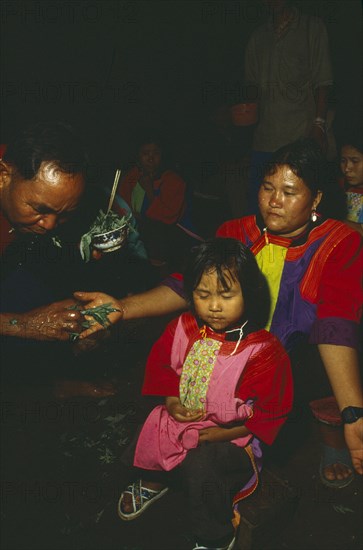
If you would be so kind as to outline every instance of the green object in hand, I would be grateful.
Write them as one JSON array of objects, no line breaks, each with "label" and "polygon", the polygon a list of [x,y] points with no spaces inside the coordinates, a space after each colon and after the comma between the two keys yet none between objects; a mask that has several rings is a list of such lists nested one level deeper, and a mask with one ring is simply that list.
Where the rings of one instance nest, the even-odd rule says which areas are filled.
[{"label": "green object in hand", "polygon": [[[82,324],[83,329],[87,329],[97,322],[105,328],[109,327],[111,323],[108,318],[108,315],[113,312],[120,312],[120,310],[116,308],[111,307],[111,303],[107,303],[93,308],[81,309],[81,306],[75,305],[70,306],[66,309],[71,310],[78,310],[82,315],[86,316],[90,316],[94,318],[94,321],[85,320]],[[74,341],[78,338],[80,333],[73,332],[69,334],[70,341]]]}]

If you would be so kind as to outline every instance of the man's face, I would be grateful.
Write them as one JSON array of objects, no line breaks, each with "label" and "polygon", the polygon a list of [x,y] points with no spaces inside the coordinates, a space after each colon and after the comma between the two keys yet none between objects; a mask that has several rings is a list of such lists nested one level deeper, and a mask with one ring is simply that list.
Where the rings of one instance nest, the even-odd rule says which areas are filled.
[{"label": "man's face", "polygon": [[7,166],[8,170],[2,172],[1,190],[2,210],[12,226],[19,231],[30,233],[43,234],[54,229],[58,225],[65,222],[72,211],[76,209],[85,187],[83,174],[69,174],[62,172],[52,161],[46,161],[41,164],[38,172],[32,180],[26,180],[12,167]]}]

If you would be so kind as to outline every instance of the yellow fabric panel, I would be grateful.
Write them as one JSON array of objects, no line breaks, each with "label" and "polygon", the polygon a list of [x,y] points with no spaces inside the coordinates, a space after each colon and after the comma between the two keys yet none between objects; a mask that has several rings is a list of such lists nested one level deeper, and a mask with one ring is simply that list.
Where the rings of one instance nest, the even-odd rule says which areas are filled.
[{"label": "yellow fabric panel", "polygon": [[265,276],[267,280],[269,288],[271,302],[270,313],[267,325],[265,326],[266,330],[270,329],[273,313],[275,309],[278,296],[283,268],[287,251],[287,248],[276,244],[268,243],[256,256],[256,260],[262,272]]}]

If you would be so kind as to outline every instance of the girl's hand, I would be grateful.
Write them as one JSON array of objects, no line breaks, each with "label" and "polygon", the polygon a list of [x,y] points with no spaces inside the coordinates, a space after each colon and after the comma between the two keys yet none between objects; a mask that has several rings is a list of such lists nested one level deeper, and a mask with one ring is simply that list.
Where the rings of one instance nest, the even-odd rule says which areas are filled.
[{"label": "girl's hand", "polygon": [[194,422],[198,421],[202,419],[204,415],[204,411],[201,410],[197,411],[193,411],[188,409],[182,405],[178,397],[167,397],[165,402],[166,408],[169,413],[176,421],[181,422]]}]

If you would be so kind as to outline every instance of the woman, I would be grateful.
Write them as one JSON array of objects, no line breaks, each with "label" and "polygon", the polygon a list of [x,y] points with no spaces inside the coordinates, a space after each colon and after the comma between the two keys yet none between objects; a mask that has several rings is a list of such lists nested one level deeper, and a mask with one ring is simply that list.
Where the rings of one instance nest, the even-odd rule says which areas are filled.
[{"label": "woman", "polygon": [[[363,402],[358,363],[359,322],[362,299],[361,285],[363,257],[360,234],[339,221],[319,217],[318,210],[323,196],[325,164],[319,149],[311,140],[300,140],[277,151],[266,168],[259,194],[259,214],[227,222],[218,230],[217,235],[239,239],[251,249],[269,284],[272,306],[267,328],[279,338],[288,351],[293,351],[304,336],[317,345],[340,411],[344,411],[344,435],[356,471],[363,475]],[[160,315],[183,308],[186,304],[181,291],[180,277],[172,277],[161,286],[146,293],[119,301],[114,299],[115,307],[123,309],[122,313],[110,314],[113,323],[121,318],[128,319],[145,316]],[[331,486],[339,487],[341,481],[354,477],[349,464],[340,464],[340,456],[332,456],[333,451],[328,455],[324,452],[321,469],[322,475]],[[110,301],[110,297],[97,293],[77,293],[76,297],[92,307]],[[95,326],[82,334],[84,338],[101,327]]]},{"label": "woman", "polygon": [[166,168],[162,145],[157,138],[151,136],[142,140],[138,150],[137,164],[121,180],[117,193],[129,206],[137,220],[142,240],[145,244],[151,263],[157,267],[165,266],[172,269],[179,268],[183,264],[179,260],[191,245],[191,239],[186,233],[190,234],[187,217],[186,182],[175,172]]},{"label": "woman", "polygon": [[346,223],[358,231],[363,235],[363,143],[361,131],[351,131],[349,136],[343,139],[340,151],[340,166],[344,179],[342,183],[346,194],[347,214]]}]

